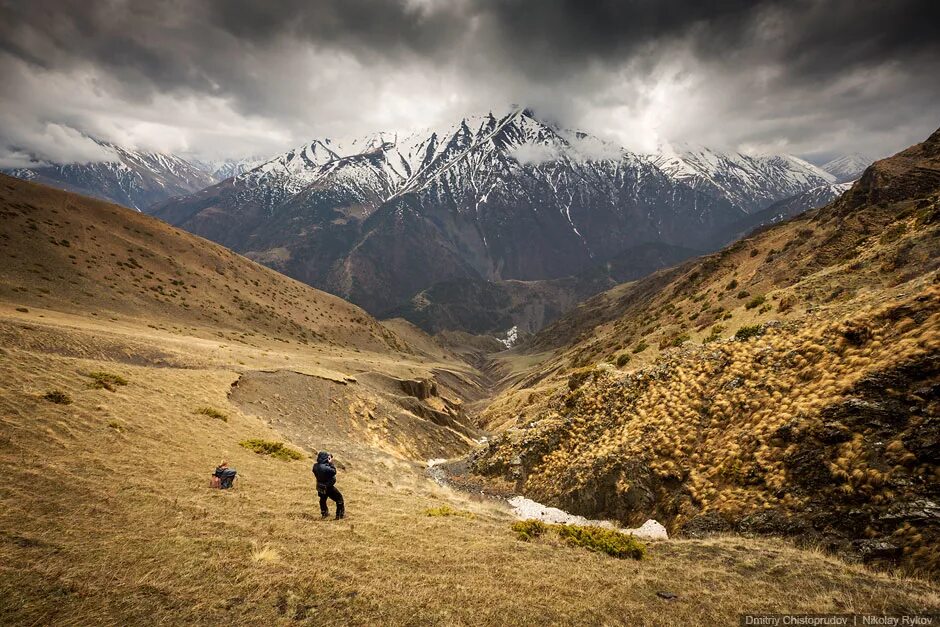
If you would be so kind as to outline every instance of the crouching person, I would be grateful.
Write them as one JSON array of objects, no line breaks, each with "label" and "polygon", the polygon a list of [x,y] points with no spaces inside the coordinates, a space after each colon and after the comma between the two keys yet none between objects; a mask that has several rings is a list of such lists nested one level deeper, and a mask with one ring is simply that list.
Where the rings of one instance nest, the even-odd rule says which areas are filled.
[{"label": "crouching person", "polygon": [[212,476],[211,487],[223,489],[228,489],[232,488],[238,472],[233,468],[229,468],[227,461],[223,460],[216,468]]},{"label": "crouching person", "polygon": [[335,487],[337,471],[332,456],[328,452],[322,451],[318,453],[316,462],[313,466],[312,471],[316,478],[317,493],[322,517],[327,518],[329,514],[327,499],[332,499],[336,505],[336,520],[343,519],[345,514],[343,495]]}]

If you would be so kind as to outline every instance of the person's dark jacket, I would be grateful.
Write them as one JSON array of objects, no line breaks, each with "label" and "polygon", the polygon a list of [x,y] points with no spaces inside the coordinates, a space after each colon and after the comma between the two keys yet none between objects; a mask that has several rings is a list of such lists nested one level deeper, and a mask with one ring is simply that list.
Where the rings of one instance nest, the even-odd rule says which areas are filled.
[{"label": "person's dark jacket", "polygon": [[236,477],[237,473],[235,469],[220,466],[215,469],[213,475],[220,479],[220,487],[223,489],[228,489],[232,487],[235,476]]},{"label": "person's dark jacket", "polygon": [[313,466],[312,471],[316,478],[318,487],[327,487],[334,486],[336,482],[336,469],[334,464],[329,461],[329,454],[325,452],[319,452],[316,463]]}]

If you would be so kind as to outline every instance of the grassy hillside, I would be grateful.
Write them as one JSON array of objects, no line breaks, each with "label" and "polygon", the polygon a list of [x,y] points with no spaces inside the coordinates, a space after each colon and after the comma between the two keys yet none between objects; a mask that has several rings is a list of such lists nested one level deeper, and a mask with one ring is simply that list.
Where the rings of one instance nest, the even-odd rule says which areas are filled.
[{"label": "grassy hillside", "polygon": [[[276,624],[297,623],[388,624],[644,624],[733,623],[741,611],[911,612],[940,610],[940,592],[929,582],[875,573],[812,550],[800,550],[780,541],[729,536],[650,543],[644,561],[620,560],[548,539],[523,543],[510,528],[512,517],[503,503],[442,488],[426,476],[422,459],[463,454],[476,434],[462,419],[460,406],[477,373],[413,328],[397,322],[382,330],[352,307],[314,290],[292,293],[297,284],[154,221],[99,203],[33,186],[13,190],[4,178],[4,253],[9,252],[0,290],[0,624]],[[310,469],[311,455],[323,447],[335,453],[349,513],[345,521],[320,521]],[[209,490],[209,472],[224,457],[240,472],[234,491]],[[300,454],[294,461],[258,454],[240,444],[255,439],[281,444]],[[266,315],[243,313],[232,296],[257,298]],[[190,289],[171,295],[166,285],[179,270]],[[678,593],[670,602],[659,592]]]},{"label": "grassy hillside", "polygon": [[[651,543],[644,561],[621,560],[552,542],[521,542],[510,529],[511,518],[505,506],[438,487],[412,458],[434,434],[385,423],[387,406],[359,385],[283,372],[237,372],[226,354],[194,341],[181,351],[172,334],[107,333],[101,326],[80,334],[69,319],[45,319],[75,349],[63,356],[55,343],[36,340],[33,329],[3,312],[4,339],[0,373],[0,624],[272,623],[417,624],[620,624],[636,620],[652,625],[699,622],[732,623],[743,609],[766,611],[938,611],[940,594],[927,582],[876,574],[813,551],[801,551],[778,541],[729,537]],[[336,455],[349,518],[340,522],[319,520],[308,455],[326,447]],[[239,356],[260,361],[266,371],[285,358],[302,366],[305,356],[273,342],[262,348],[239,348]],[[283,442],[305,458],[286,462],[238,446],[250,437]],[[207,488],[209,472],[224,457],[241,473],[234,492],[218,492]],[[117,375],[127,382],[110,390],[93,387],[95,371]],[[125,341],[135,356],[161,354],[160,362],[127,361],[119,348]],[[444,506],[473,516],[427,516],[427,510]],[[72,402],[61,405],[45,397],[56,389]],[[437,438],[437,455],[456,454]],[[665,591],[680,595],[669,603],[656,595]],[[224,415],[225,420],[200,411],[208,407]]]},{"label": "grassy hillside", "polygon": [[715,253],[663,271],[637,282],[625,284],[589,300],[528,341],[522,352],[560,351],[541,372],[578,367],[626,355],[635,363],[650,364],[664,350],[713,337],[728,337],[742,326],[771,320],[799,320],[812,311],[843,313],[872,297],[879,298],[906,281],[930,273],[940,266],[937,250],[937,197],[940,192],[940,136],[937,132],[926,141],[891,158],[876,162],[849,192],[835,202],[749,236]]},{"label": "grassy hillside", "polygon": [[940,442],[940,296],[937,271],[940,260],[940,131],[923,143],[874,165],[849,192],[833,204],[756,234],[718,253],[612,291],[585,304],[531,340],[526,349],[554,350],[487,409],[487,423],[508,429],[475,459],[478,472],[510,478],[518,490],[581,513],[636,522],[653,511],[676,532],[695,533],[732,530],[793,536],[826,545],[871,562],[900,563],[912,569],[938,573]]},{"label": "grassy hillside", "polygon": [[277,273],[206,240],[181,231],[151,217],[111,204],[0,175],[0,239],[3,243],[3,262],[0,266],[0,298],[7,302],[117,321],[147,317],[155,326],[184,333],[243,339],[267,336],[286,343],[319,344],[373,351],[408,351],[407,345],[356,306]]}]

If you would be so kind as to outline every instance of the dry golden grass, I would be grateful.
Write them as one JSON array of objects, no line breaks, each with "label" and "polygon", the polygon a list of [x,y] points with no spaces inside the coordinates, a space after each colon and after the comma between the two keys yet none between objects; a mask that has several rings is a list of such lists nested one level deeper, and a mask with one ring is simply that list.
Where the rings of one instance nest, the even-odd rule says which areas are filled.
[{"label": "dry golden grass", "polygon": [[[735,517],[767,509],[799,513],[824,490],[841,490],[858,504],[887,505],[903,495],[886,490],[885,484],[918,485],[940,480],[937,467],[917,462],[902,440],[917,432],[926,418],[914,416],[895,427],[897,433],[884,454],[879,453],[879,435],[864,436],[864,423],[827,463],[834,482],[811,492],[801,491],[791,461],[801,441],[823,425],[823,409],[854,397],[857,382],[905,363],[926,363],[940,352],[940,289],[928,285],[905,299],[869,308],[844,321],[819,319],[766,329],[764,335],[744,341],[726,341],[687,350],[645,372],[622,374],[612,369],[581,369],[570,376],[568,385],[540,401],[541,415],[496,439],[479,466],[484,471],[505,473],[519,454],[533,458],[525,478],[524,491],[563,503],[598,489],[610,491],[626,504],[636,499],[637,489],[630,478],[629,464],[642,464],[657,480],[683,482],[688,497],[667,515],[674,531],[693,517],[713,511]],[[939,568],[932,535],[920,536],[915,530],[899,528],[891,539],[904,547],[910,562],[930,571]],[[597,478],[619,476],[615,485],[597,488]],[[651,513],[640,508],[635,523]],[[936,377],[924,371],[928,381]]]},{"label": "dry golden grass", "polygon": [[[543,358],[515,371],[511,384],[483,411],[482,423],[506,433],[479,460],[476,470],[516,482],[516,489],[588,516],[612,516],[634,525],[653,513],[674,530],[713,514],[729,526],[749,517],[793,522],[793,535],[829,534],[832,524],[845,526],[825,537],[843,548],[853,541],[884,541],[903,550],[902,562],[911,569],[940,573],[938,526],[929,516],[894,525],[888,508],[935,496],[930,487],[940,480],[935,454],[919,442],[935,434],[936,404],[929,400],[940,343],[937,269],[940,265],[940,131],[926,142],[876,164],[843,199],[738,241],[719,252],[610,291],[582,304],[504,360],[523,363],[526,350]],[[870,524],[855,530],[845,521],[855,512]],[[855,389],[870,374],[882,389]],[[618,358],[630,351],[631,359],[617,371]]]},{"label": "dry golden grass", "polygon": [[[321,622],[359,624],[618,624],[733,623],[741,611],[840,611],[893,612],[940,609],[937,589],[925,582],[882,575],[776,541],[727,538],[652,543],[643,562],[624,561],[557,544],[520,542],[510,528],[511,518],[503,505],[441,488],[424,476],[422,465],[382,451],[330,411],[323,413],[323,424],[303,427],[311,442],[334,439],[349,516],[346,521],[320,521],[309,461],[281,462],[241,448],[237,443],[250,437],[287,441],[312,453],[317,448],[286,437],[295,427],[272,422],[279,412],[247,414],[227,397],[237,373],[198,348],[172,368],[58,355],[34,346],[29,325],[7,319],[3,322],[8,342],[0,360],[0,587],[0,624],[185,624]],[[240,471],[234,491],[209,490],[208,475],[222,457]],[[83,373],[100,370],[118,373],[130,382],[112,391],[90,388]],[[130,334],[126,339],[155,352],[174,354],[172,344]],[[72,405],[54,405],[39,398],[55,386],[73,396]],[[192,408],[206,405],[226,411],[228,423],[194,415]],[[63,326],[60,330],[96,353],[95,339]],[[445,507],[474,516],[426,516],[426,510]],[[679,600],[667,603],[655,595],[660,591],[678,592]],[[109,347],[121,339],[114,333],[101,339]],[[268,399],[284,391],[272,386]]]},{"label": "dry golden grass", "polygon": [[[504,414],[525,412],[525,398],[532,389],[550,390],[568,371],[605,362],[616,363],[617,355],[638,345],[649,345],[630,360],[627,369],[642,369],[689,340],[695,344],[731,336],[740,328],[775,320],[800,320],[809,314],[836,319],[874,301],[884,302],[907,291],[906,283],[940,268],[940,162],[937,133],[929,141],[877,163],[870,174],[840,200],[744,238],[715,253],[657,273],[639,281],[618,286],[579,305],[522,347],[527,354],[542,356],[514,381],[517,393],[503,394],[484,417],[491,424],[501,424]],[[718,323],[724,328],[716,334],[712,331]],[[516,362],[524,358],[517,349]]]},{"label": "dry golden grass", "polygon": [[324,345],[352,350],[414,353],[413,349],[362,310],[338,298],[288,278],[206,240],[180,231],[161,221],[120,206],[0,175],[0,241],[4,242],[0,270],[0,298],[30,312],[33,307],[75,313],[82,317],[97,317],[115,322],[147,320],[150,329],[170,331],[182,337],[194,335],[258,345],[261,338],[276,338],[285,345]]},{"label": "dry golden grass", "polygon": [[[1,237],[5,257],[0,269],[0,624],[282,624],[293,622],[352,624],[729,624],[742,612],[903,612],[940,610],[940,596],[933,583],[877,573],[771,539],[718,538],[651,543],[644,561],[618,560],[570,546],[518,541],[510,528],[511,518],[505,506],[440,487],[425,476],[420,458],[455,454],[470,447],[467,434],[404,409],[393,392],[393,378],[425,377],[445,368],[457,387],[474,371],[441,352],[416,350],[355,308],[295,283],[196,238],[113,206],[0,178]],[[238,446],[250,438],[283,442],[310,455],[324,446],[336,455],[349,518],[321,522],[308,459],[282,462]],[[209,490],[209,473],[224,458],[240,473],[234,490]],[[89,387],[87,372],[110,372],[128,382],[111,390]],[[49,390],[60,390],[73,400],[67,406],[42,399]],[[445,507],[474,516],[426,516],[426,510]],[[208,406],[228,416],[226,423],[194,411]],[[659,590],[679,593],[675,603],[658,598]]]}]

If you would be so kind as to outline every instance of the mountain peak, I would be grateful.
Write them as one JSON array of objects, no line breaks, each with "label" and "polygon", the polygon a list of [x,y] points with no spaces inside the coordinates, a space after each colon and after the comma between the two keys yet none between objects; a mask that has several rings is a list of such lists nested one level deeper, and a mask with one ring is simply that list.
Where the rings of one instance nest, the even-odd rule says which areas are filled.
[{"label": "mountain peak", "polygon": [[868,156],[857,153],[852,153],[837,157],[823,164],[820,168],[834,176],[840,182],[857,179],[865,169],[875,160]]}]

